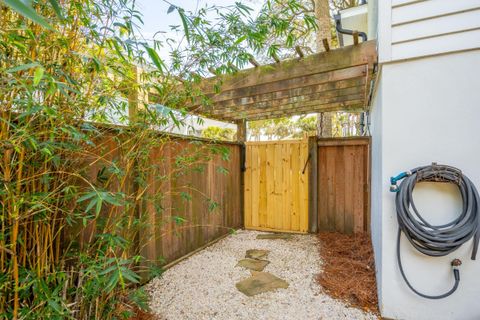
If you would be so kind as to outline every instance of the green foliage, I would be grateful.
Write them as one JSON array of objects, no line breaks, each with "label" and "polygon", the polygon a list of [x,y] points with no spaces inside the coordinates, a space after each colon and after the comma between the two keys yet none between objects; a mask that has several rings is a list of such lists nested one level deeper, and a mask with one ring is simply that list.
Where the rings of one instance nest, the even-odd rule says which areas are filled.
[{"label": "green foliage", "polygon": [[303,138],[305,134],[310,135],[315,134],[316,130],[316,116],[300,116],[302,117],[284,118],[280,118],[265,120],[252,121],[248,123],[248,127],[251,140],[258,140],[262,139],[273,140],[292,139]]},{"label": "green foliage", "polygon": [[[132,302],[144,308],[146,295],[137,290],[141,271],[150,270],[152,276],[160,274],[159,261],[145,261],[136,242],[140,237],[148,239],[147,231],[153,228],[139,209],[149,200],[160,214],[164,211],[162,183],[203,167],[213,158],[229,161],[228,149],[215,144],[191,143],[175,159],[168,174],[149,162],[153,153],[171,141],[152,129],[184,126],[185,106],[193,99],[209,100],[196,84],[212,67],[220,74],[232,73],[246,64],[251,54],[269,48],[271,52],[294,45],[298,37],[297,26],[287,22],[300,8],[293,2],[278,12],[269,11],[270,0],[257,18],[250,17],[251,9],[240,3],[226,7],[206,7],[192,13],[175,6],[169,8],[168,13],[178,12],[182,26],[178,27],[184,33],[186,42],[166,38],[147,41],[136,31],[143,19],[133,0],[106,0],[34,1],[4,0],[0,4],[2,15],[0,23],[0,136],[0,210],[2,218],[0,232],[0,319],[117,319],[126,314]],[[186,203],[202,191],[179,185],[175,191]],[[268,44],[267,39],[271,33],[289,38],[286,44]],[[155,91],[154,105],[144,104],[141,97]],[[218,200],[205,197],[209,211],[218,209]],[[187,224],[186,219],[173,212],[171,219],[178,225]],[[168,64],[159,54],[160,50],[168,50],[171,54]],[[311,16],[299,15],[311,28]],[[228,175],[227,170],[219,166],[217,172]],[[217,18],[213,24],[209,17],[212,12]],[[147,195],[147,187],[156,189]]]},{"label": "green foliage", "polygon": [[[19,0],[3,0],[5,4],[6,4],[18,13],[22,15],[22,16],[31,20],[48,29],[53,30],[50,24],[29,5],[29,4]],[[59,10],[59,4],[54,0],[50,1],[53,4],[56,11]]]},{"label": "green foliage", "polygon": [[223,128],[215,126],[210,126],[202,130],[202,137],[211,139],[216,140],[222,140],[233,141],[235,137],[235,130],[234,130],[230,128]]}]

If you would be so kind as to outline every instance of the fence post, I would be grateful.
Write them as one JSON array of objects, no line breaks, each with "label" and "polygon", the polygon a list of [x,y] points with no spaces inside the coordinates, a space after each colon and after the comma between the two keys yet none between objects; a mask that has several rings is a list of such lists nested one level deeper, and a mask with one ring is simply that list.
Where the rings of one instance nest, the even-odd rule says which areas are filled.
[{"label": "fence post", "polygon": [[310,136],[308,139],[308,146],[310,158],[309,173],[309,185],[308,192],[309,206],[308,210],[309,222],[309,232],[314,233],[318,233],[318,184],[318,172],[317,153],[318,149],[317,142],[317,136]]},{"label": "fence post", "polygon": [[240,173],[240,201],[241,223],[241,227],[245,227],[244,220],[245,222],[245,206],[244,201],[245,197],[244,184],[244,174],[245,170],[246,152],[245,142],[247,137],[247,129],[245,120],[240,120],[236,122],[237,126],[237,142],[241,143],[240,148],[240,169],[239,167]]}]

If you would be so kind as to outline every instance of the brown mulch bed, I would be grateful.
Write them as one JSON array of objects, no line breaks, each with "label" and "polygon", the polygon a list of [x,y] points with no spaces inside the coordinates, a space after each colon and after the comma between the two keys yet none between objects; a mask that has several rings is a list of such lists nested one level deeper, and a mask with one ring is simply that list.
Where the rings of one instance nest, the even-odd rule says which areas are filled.
[{"label": "brown mulch bed", "polygon": [[378,314],[378,306],[373,249],[369,234],[363,234],[347,235],[334,232],[319,232],[320,246],[320,252],[323,262],[322,271],[317,278],[322,287],[333,297],[344,301],[355,307]]},{"label": "brown mulch bed", "polygon": [[136,314],[128,319],[131,320],[156,320],[155,316],[152,314],[145,311],[141,310],[138,308],[134,308],[133,312]]}]

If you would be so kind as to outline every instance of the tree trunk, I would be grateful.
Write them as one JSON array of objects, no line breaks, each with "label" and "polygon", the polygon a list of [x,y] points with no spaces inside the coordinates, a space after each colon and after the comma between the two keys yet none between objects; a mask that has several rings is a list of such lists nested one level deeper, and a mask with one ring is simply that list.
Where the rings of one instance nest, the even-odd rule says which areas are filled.
[{"label": "tree trunk", "polygon": [[[330,45],[331,43],[331,22],[330,15],[329,0],[314,0],[315,10],[315,17],[316,15],[318,29],[316,33],[316,42],[317,52],[321,52],[325,50],[323,44],[323,39],[327,39]],[[318,114],[317,115],[317,135],[320,137],[332,137],[332,128],[333,112],[323,112]]]},{"label": "tree trunk", "polygon": [[325,50],[323,46],[322,39],[327,39],[330,45],[331,43],[331,22],[330,15],[329,0],[314,0],[314,6],[318,29],[316,33],[316,42],[317,52],[321,52]]}]

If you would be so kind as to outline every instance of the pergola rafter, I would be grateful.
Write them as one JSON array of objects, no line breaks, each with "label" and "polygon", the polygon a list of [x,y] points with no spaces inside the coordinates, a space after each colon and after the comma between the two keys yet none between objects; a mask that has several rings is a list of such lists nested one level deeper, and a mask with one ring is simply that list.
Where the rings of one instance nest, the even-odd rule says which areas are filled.
[{"label": "pergola rafter", "polygon": [[[315,112],[334,111],[362,111],[368,108],[371,82],[377,57],[375,41],[368,41],[363,43],[289,60],[239,71],[232,75],[222,75],[204,79],[198,86],[211,102],[207,105],[203,104],[204,99],[199,99],[186,106],[188,110],[196,114],[220,120],[234,122],[282,117]],[[215,87],[220,87],[220,92],[215,92]]]}]

